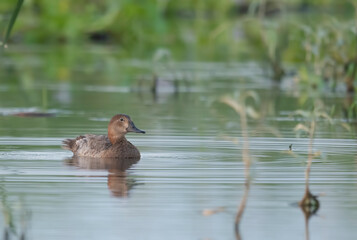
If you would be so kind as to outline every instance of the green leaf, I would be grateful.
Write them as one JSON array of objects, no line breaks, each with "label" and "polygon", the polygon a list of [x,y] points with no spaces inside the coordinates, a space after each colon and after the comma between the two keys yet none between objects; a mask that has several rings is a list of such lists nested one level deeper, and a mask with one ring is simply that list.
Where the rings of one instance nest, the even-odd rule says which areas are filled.
[{"label": "green leaf", "polygon": [[20,10],[24,0],[18,0],[15,8],[13,12],[10,20],[9,25],[6,32],[3,45],[5,47],[7,42],[9,38],[13,27],[16,21],[16,19]]}]

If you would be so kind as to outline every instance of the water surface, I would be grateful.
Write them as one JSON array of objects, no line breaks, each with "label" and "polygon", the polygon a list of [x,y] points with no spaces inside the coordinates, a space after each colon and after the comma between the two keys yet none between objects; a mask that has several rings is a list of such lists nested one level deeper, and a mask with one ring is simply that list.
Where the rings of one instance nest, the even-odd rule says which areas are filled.
[{"label": "water surface", "polygon": [[[253,160],[251,189],[240,229],[241,239],[305,239],[305,219],[301,210],[293,205],[303,197],[309,140],[305,135],[297,139],[293,128],[299,121],[289,115],[299,107],[299,97],[291,93],[289,89],[279,90],[269,82],[264,72],[255,63],[207,63],[177,62],[172,72],[162,65],[158,66],[149,61],[130,59],[111,60],[116,57],[108,55],[104,69],[89,70],[91,65],[74,65],[69,69],[63,67],[56,79],[49,79],[45,70],[48,66],[46,53],[35,53],[29,56],[37,60],[27,69],[22,70],[14,69],[1,73],[0,96],[0,181],[3,216],[0,220],[3,232],[8,225],[7,219],[9,215],[17,234],[24,230],[28,239],[236,239],[233,224],[238,205],[244,192],[244,165],[242,161],[242,144],[240,122],[236,113],[218,101],[222,96],[233,95],[253,89],[261,99],[259,106],[266,116],[264,121],[249,121],[250,153]],[[357,234],[357,203],[357,140],[353,131],[347,131],[337,123],[331,126],[319,120],[313,149],[321,155],[314,159],[310,180],[312,193],[320,194],[321,207],[316,215],[311,218],[309,224],[309,239],[354,239]],[[109,118],[118,112],[129,114],[139,128],[147,131],[145,135],[128,134],[127,138],[141,150],[142,158],[136,163],[128,163],[128,169],[100,169],[72,161],[71,153],[60,148],[62,139],[86,133],[105,134]],[[152,66],[157,67],[161,79],[155,95],[151,90],[153,72]],[[336,103],[338,112],[344,100],[341,95],[323,96],[326,103]],[[44,112],[52,114],[47,117],[21,117],[13,115],[22,112]],[[205,217],[203,211],[223,207],[224,211]],[[181,77],[180,86],[176,89],[172,81]],[[119,68],[109,75],[108,68],[113,65]],[[287,151],[289,144],[293,144],[293,155]],[[7,65],[11,67],[15,64],[10,61]]]}]

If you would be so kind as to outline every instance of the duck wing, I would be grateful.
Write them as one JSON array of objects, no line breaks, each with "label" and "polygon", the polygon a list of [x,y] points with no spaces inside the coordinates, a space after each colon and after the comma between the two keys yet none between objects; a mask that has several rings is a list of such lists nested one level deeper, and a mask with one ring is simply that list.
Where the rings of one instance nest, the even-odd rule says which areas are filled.
[{"label": "duck wing", "polygon": [[64,139],[62,148],[72,151],[76,156],[82,156],[95,157],[100,156],[101,152],[107,149],[111,146],[111,144],[107,136],[105,135],[98,135],[86,134],[88,135],[79,136],[75,139]]}]

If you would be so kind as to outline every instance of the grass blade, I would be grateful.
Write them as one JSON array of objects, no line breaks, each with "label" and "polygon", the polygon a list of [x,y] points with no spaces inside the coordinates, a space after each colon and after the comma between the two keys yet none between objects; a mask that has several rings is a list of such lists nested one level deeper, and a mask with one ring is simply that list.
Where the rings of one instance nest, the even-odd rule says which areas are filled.
[{"label": "grass blade", "polygon": [[5,47],[8,40],[10,36],[12,28],[15,23],[19,12],[22,6],[24,0],[18,0],[15,8],[13,12],[7,29],[4,40],[3,45]]}]

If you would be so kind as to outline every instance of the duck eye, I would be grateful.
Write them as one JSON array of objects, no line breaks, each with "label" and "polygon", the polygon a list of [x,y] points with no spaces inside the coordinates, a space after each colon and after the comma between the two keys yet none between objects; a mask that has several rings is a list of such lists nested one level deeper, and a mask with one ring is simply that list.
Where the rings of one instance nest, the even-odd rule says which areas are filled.
[{"label": "duck eye", "polygon": [[125,120],[122,118],[120,118],[120,121],[123,122]]}]

